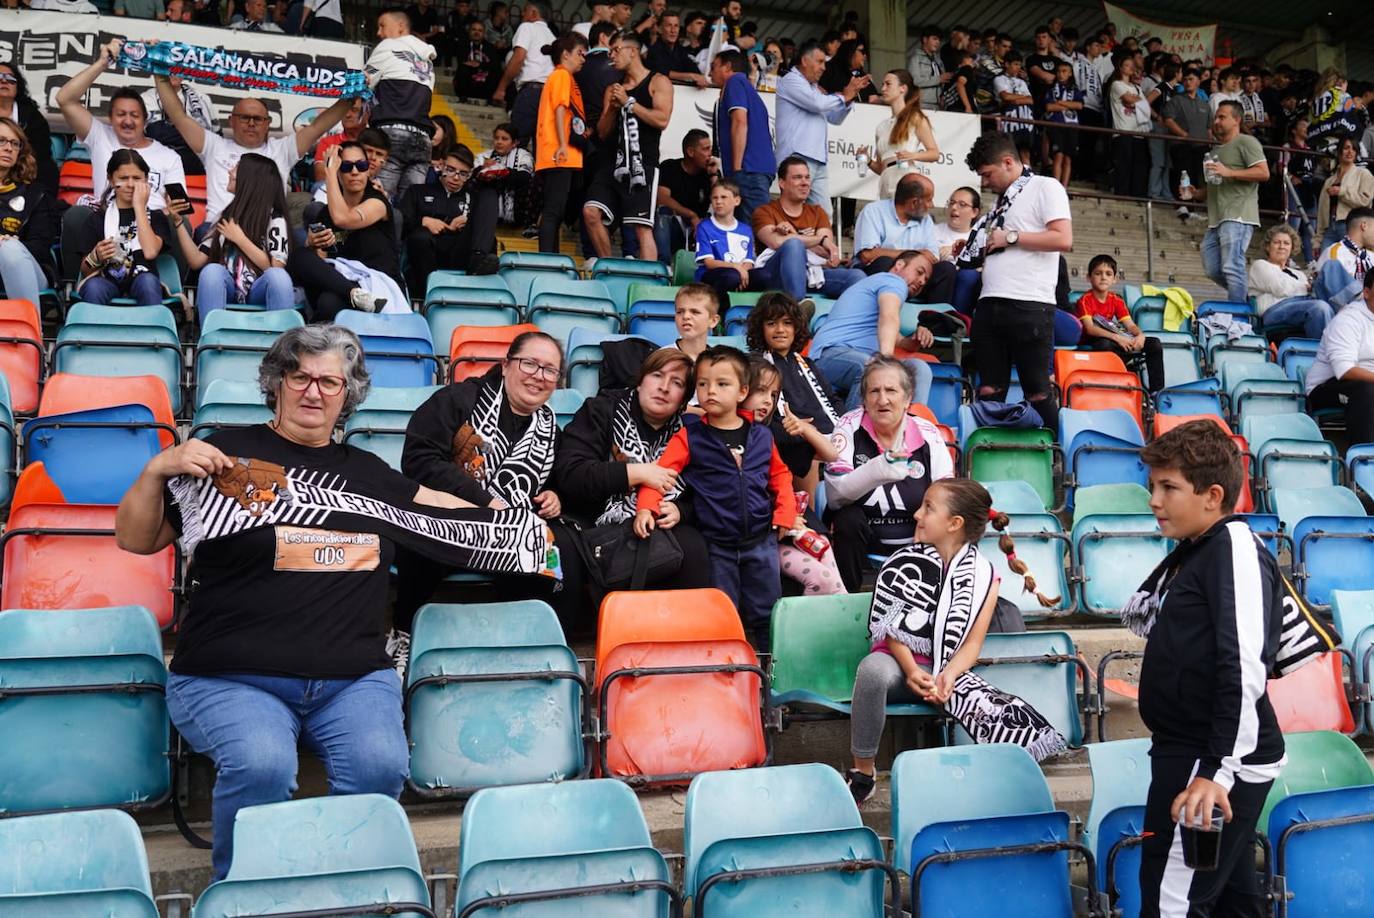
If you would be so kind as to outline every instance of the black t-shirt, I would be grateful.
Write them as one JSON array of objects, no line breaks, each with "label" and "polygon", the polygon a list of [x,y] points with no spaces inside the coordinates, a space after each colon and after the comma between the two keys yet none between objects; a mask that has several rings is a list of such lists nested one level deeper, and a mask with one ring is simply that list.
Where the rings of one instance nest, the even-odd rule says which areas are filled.
[{"label": "black t-shirt", "polygon": [[418,35],[423,35],[428,33],[440,24],[441,18],[438,9],[432,5],[427,10],[423,10],[416,4],[412,4],[405,9],[410,18],[412,32]]},{"label": "black t-shirt", "polygon": [[1045,97],[1053,81],[1046,83],[1035,76],[1036,69],[1053,77],[1059,60],[1056,56],[1048,54],[1032,54],[1025,57],[1026,81],[1030,85],[1032,95],[1036,102],[1037,107],[1043,107]]},{"label": "black t-shirt", "polygon": [[699,217],[704,218],[709,211],[710,183],[710,175],[704,170],[695,176],[687,174],[683,167],[683,159],[670,159],[660,163],[659,180],[660,186],[667,188],[673,199],[678,203],[694,212]]},{"label": "black t-shirt", "polygon": [[734,429],[718,428],[707,424],[712,434],[721,440],[735,457],[737,462],[741,460],[745,451],[749,434],[750,425],[745,423]]},{"label": "black t-shirt", "polygon": [[[383,643],[389,574],[395,551],[394,543],[374,533],[341,533],[279,525],[258,527],[198,545],[191,560],[189,609],[181,625],[171,671],[187,675],[250,673],[312,678],[352,679],[392,665]],[[415,496],[416,486],[370,452],[340,444],[314,448],[293,443],[263,425],[215,432],[207,441],[232,457],[255,458],[289,467],[316,469],[340,476],[345,481],[367,480],[368,492],[387,502],[406,504]],[[165,516],[180,532],[180,514],[165,491]]]},{"label": "black t-shirt", "polygon": [[971,105],[977,110],[976,94],[977,90],[977,73],[975,68],[971,65],[953,70],[951,78],[941,91],[941,106],[943,110],[964,112],[963,103],[957,91],[957,83],[963,77],[965,93]]},{"label": "black t-shirt", "polygon": [[[332,255],[357,261],[373,269],[394,277],[400,277],[400,268],[393,208],[388,198],[369,183],[365,191],[363,200],[375,199],[380,201],[386,206],[386,216],[381,220],[361,230],[340,230],[334,227],[337,243]],[[327,209],[321,218],[325,223],[330,224]]]}]

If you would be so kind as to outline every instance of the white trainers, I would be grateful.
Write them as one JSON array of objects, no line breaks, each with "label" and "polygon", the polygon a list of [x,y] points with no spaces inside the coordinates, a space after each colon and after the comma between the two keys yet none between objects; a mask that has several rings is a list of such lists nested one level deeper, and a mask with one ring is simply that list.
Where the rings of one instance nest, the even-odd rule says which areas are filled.
[{"label": "white trainers", "polygon": [[379,312],[387,304],[387,299],[374,296],[374,294],[360,287],[355,287],[350,294],[350,305],[357,310],[370,313]]},{"label": "white trainers", "polygon": [[393,628],[388,634],[385,647],[386,653],[392,658],[393,664],[404,685],[406,671],[408,664],[411,640],[409,633]]}]

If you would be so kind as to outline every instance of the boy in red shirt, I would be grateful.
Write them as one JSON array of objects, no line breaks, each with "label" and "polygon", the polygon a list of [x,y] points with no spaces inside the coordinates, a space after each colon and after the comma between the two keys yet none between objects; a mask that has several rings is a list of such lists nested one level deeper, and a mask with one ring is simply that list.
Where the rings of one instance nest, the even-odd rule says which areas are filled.
[{"label": "boy in red shirt", "polygon": [[1088,267],[1091,289],[1078,300],[1078,314],[1083,326],[1083,344],[1091,349],[1116,352],[1130,368],[1138,371],[1143,359],[1148,381],[1146,387],[1152,395],[1164,388],[1163,349],[1159,339],[1145,336],[1131,318],[1124,299],[1110,290],[1118,278],[1117,262],[1110,256],[1102,253],[1091,260]]}]

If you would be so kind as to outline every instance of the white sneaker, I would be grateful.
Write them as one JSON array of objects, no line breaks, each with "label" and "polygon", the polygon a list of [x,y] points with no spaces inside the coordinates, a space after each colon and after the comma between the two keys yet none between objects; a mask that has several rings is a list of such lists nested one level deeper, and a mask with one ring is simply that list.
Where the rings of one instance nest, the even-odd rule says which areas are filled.
[{"label": "white sneaker", "polygon": [[1181,220],[1185,220],[1188,218],[1190,211],[1186,206],[1179,206],[1176,210],[1177,215]]},{"label": "white sneaker", "polygon": [[350,303],[353,309],[369,313],[380,312],[387,302],[386,298],[377,297],[370,292],[360,287],[355,287],[350,294]]},{"label": "white sneaker", "polygon": [[411,640],[409,633],[393,628],[388,634],[385,647],[386,653],[392,658],[393,665],[404,685],[405,675],[408,664]]}]

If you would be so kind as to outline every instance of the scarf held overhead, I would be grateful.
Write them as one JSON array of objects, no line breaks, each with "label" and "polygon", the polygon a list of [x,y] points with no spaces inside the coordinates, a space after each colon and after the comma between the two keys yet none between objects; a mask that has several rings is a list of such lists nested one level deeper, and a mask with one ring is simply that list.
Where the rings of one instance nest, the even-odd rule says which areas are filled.
[{"label": "scarf held overhead", "polygon": [[409,502],[402,506],[369,493],[366,481],[351,482],[329,472],[287,467],[264,461],[239,457],[230,470],[202,479],[184,475],[169,481],[169,489],[182,517],[181,545],[189,556],[199,543],[277,524],[346,531],[374,532],[439,563],[481,571],[530,574],[547,573],[552,542],[543,521],[529,510],[445,509],[425,507]]},{"label": "scarf held overhead", "polygon": [[203,47],[177,42],[125,42],[115,64],[123,69],[165,76],[177,76],[198,83],[256,92],[269,92],[329,98],[372,98],[363,71],[323,66],[276,54]]}]

